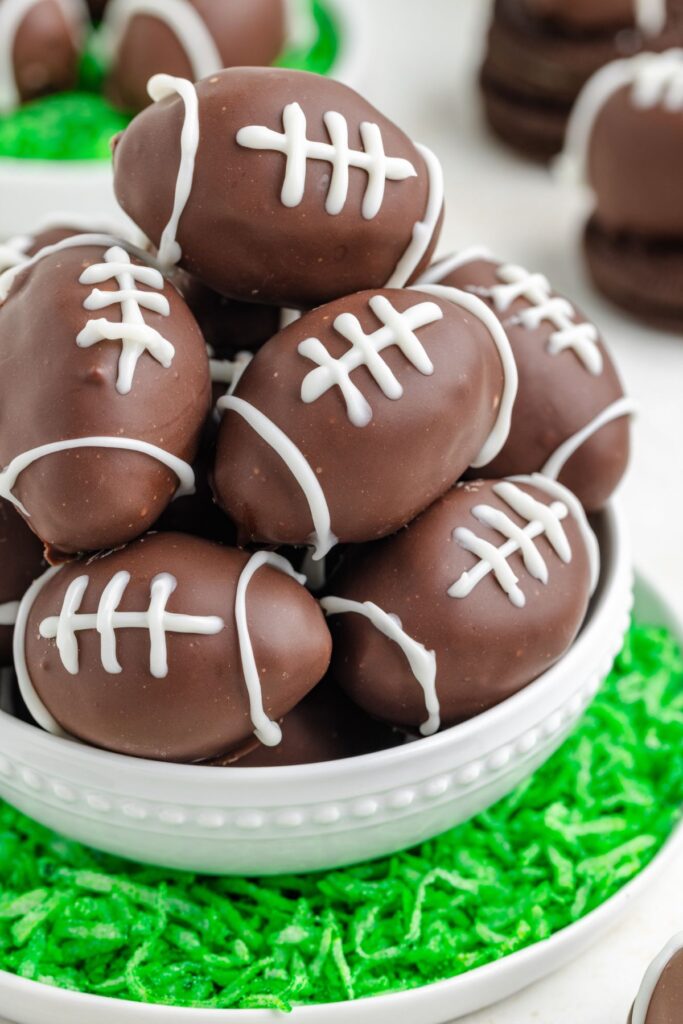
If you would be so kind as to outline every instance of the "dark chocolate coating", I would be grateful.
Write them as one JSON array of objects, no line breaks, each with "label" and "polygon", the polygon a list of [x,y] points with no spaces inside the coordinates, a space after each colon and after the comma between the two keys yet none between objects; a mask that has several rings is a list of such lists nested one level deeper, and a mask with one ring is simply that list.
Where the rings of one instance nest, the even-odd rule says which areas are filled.
[{"label": "dark chocolate coating", "polygon": [[[680,1024],[683,1007],[683,949],[672,957],[666,966],[655,988],[646,1017],[645,1024]],[[629,1015],[628,1024],[632,1024],[632,1010]]]},{"label": "dark chocolate coating", "polygon": [[[425,159],[405,134],[346,85],[316,75],[281,69],[240,68],[227,70],[198,83],[200,139],[191,194],[179,225],[178,240],[183,252],[182,266],[216,291],[246,301],[307,308],[365,288],[382,287],[389,280],[411,240],[415,224],[425,216],[429,186]],[[306,115],[308,139],[330,142],[322,117],[331,110],[347,119],[349,147],[361,150],[360,124],[366,121],[378,124],[387,156],[409,159],[418,174],[401,181],[387,180],[381,210],[370,220],[360,213],[369,177],[363,169],[350,167],[348,195],[340,214],[327,214],[325,206],[332,168],[328,161],[308,159],[304,195],[300,205],[288,208],[280,200],[286,162],[283,153],[247,148],[236,143],[240,128],[262,124],[281,133],[284,107],[297,101]],[[183,103],[177,96],[158,102],[138,116],[116,141],[114,153],[115,192],[122,207],[157,246],[171,212],[180,155],[179,139],[184,119]],[[439,223],[416,273],[426,266],[441,228]]]},{"label": "dark chocolate coating", "polygon": [[[239,382],[234,395],[261,410],[291,439],[314,469],[330,510],[332,531],[341,542],[361,542],[384,536],[406,524],[451,486],[476,457],[494,425],[503,388],[501,359],[488,330],[479,319],[448,301],[413,289],[358,293],[309,312],[261,347]],[[235,411],[225,412],[219,432],[213,486],[218,502],[238,525],[242,541],[304,545],[313,531],[312,518],[302,490],[283,460]],[[301,383],[316,364],[296,351],[302,340],[316,336],[333,358],[340,358],[351,346],[332,326],[341,313],[354,314],[367,335],[382,326],[367,303],[375,295],[384,295],[401,313],[425,301],[437,303],[444,317],[415,332],[435,368],[431,376],[420,373],[395,344],[384,349],[380,356],[404,388],[399,400],[388,399],[365,366],[352,371],[351,378],[372,408],[373,418],[364,428],[352,424],[338,386],[332,387],[309,405],[301,399]]]},{"label": "dark chocolate coating", "polygon": [[[42,545],[15,510],[11,504],[0,499],[0,606],[7,603],[20,601],[29,586],[45,569]],[[0,625],[0,666],[7,666],[12,664],[12,645],[13,627]]]},{"label": "dark chocolate coating", "polygon": [[683,332],[683,243],[675,241],[658,241],[630,235],[611,234],[604,231],[593,216],[587,225],[584,240],[584,250],[590,272],[596,287],[610,300],[641,319],[663,329],[675,332]]},{"label": "dark chocolate coating", "polygon": [[198,322],[206,342],[217,357],[229,358],[239,351],[255,351],[279,331],[281,310],[277,307],[230,299],[211,289],[182,269],[175,269],[169,277],[183,296]]},{"label": "dark chocolate coating", "polygon": [[624,86],[610,96],[600,109],[592,129],[588,157],[588,178],[595,196],[595,219],[606,233],[642,236],[647,239],[675,239],[683,251],[683,109],[669,110],[662,104],[644,108],[638,107],[633,101],[633,86]]},{"label": "dark chocolate coating", "polygon": [[[80,348],[75,341],[89,319],[103,317],[116,323],[122,318],[119,304],[92,313],[82,306],[94,286],[78,282],[85,267],[103,261],[104,247],[70,247],[41,259],[18,276],[0,312],[0,341],[3,351],[3,372],[0,378],[0,465],[7,466],[14,457],[47,443],[90,436],[119,436],[149,442],[188,462],[193,462],[210,402],[210,384],[205,344],[192,315],[177,291],[166,281],[163,291],[171,310],[169,317],[144,309],[145,323],[158,329],[175,347],[174,360],[168,370],[146,352],[139,358],[130,394],[119,394],[115,387],[122,344],[118,341],[102,341],[89,348]],[[20,475],[13,493],[30,513],[29,525],[46,544],[52,557],[119,545],[144,533],[159,517],[177,489],[178,479],[172,471],[147,454],[113,449],[86,448],[53,454],[35,462]],[[98,286],[102,291],[118,289],[117,283],[111,279]]]},{"label": "dark chocolate coating", "polygon": [[13,46],[14,73],[19,95],[24,102],[49,93],[70,89],[75,86],[78,74],[79,52],[83,34],[81,25],[75,20],[67,20],[65,13],[67,6],[52,0],[38,0],[27,11],[17,30]]},{"label": "dark chocolate coating", "polygon": [[[147,83],[153,74],[164,73],[194,81],[193,67],[183,44],[182,25],[178,25],[178,32],[173,31],[164,19],[142,12],[131,17],[114,59],[107,83],[107,91],[114,104],[126,110],[138,113],[152,102],[147,91]],[[284,0],[185,0],[198,12],[213,38],[225,68],[270,65],[283,49],[285,41],[285,19]]]},{"label": "dark chocolate coating", "polygon": [[[642,50],[662,51],[683,44],[683,6],[679,0],[670,0],[667,26],[658,36],[645,36],[636,28],[631,17],[631,26],[588,24],[587,19],[594,17],[598,23],[610,6],[616,17],[624,0],[496,0],[481,77],[487,119],[494,132],[509,145],[531,157],[547,159],[561,150],[568,116],[575,100],[583,86],[598,69],[612,60],[630,56]],[[555,10],[554,17],[542,16],[541,7]]]},{"label": "dark chocolate coating", "polygon": [[101,20],[108,2],[108,0],[87,0],[87,1],[91,16],[94,22],[98,22]]},{"label": "dark chocolate coating", "polygon": [[[561,444],[588,424],[602,411],[624,395],[616,369],[602,339],[597,342],[604,366],[599,376],[590,373],[572,349],[554,354],[549,349],[550,337],[557,328],[545,319],[533,330],[516,321],[517,316],[532,306],[527,299],[518,298],[499,316],[508,336],[518,368],[519,383],[508,440],[497,457],[487,466],[477,470],[477,475],[490,478],[538,472]],[[574,492],[588,511],[597,511],[603,507],[622,478],[628,464],[630,449],[630,418],[623,416],[605,425],[588,439],[566,463],[558,480]],[[493,301],[484,292],[501,283],[496,273],[498,261],[476,259],[445,275],[439,282],[479,294],[496,313]],[[587,320],[575,307],[574,322],[578,324]]]},{"label": "dark chocolate coating", "polygon": [[[237,583],[250,555],[181,534],[151,534],[124,549],[63,567],[40,592],[28,617],[26,652],[29,675],[39,697],[65,731],[93,745],[135,756],[190,763],[218,756],[250,739],[253,732],[247,692],[242,672],[234,610]],[[282,718],[325,674],[332,644],[321,609],[313,597],[293,579],[268,565],[255,572],[247,591],[247,621],[260,677],[266,713],[275,720]],[[107,674],[102,665],[99,634],[94,630],[78,631],[79,671],[75,677],[64,668],[54,640],[41,638],[38,627],[46,617],[59,615],[68,584],[85,573],[90,581],[79,611],[94,613],[105,587],[117,571],[129,571],[131,578],[118,608],[122,611],[144,611],[149,607],[151,581],[160,573],[170,573],[178,583],[166,606],[171,613],[221,617],[226,625],[216,636],[167,632],[168,676],[156,679],[150,672],[150,638],[146,629],[117,629],[116,634],[120,674]]]},{"label": "dark chocolate coating", "polygon": [[636,0],[523,0],[528,12],[538,17],[545,19],[561,28],[586,32],[593,30],[633,27],[635,23],[634,13]]},{"label": "dark chocolate coating", "polygon": [[271,767],[310,764],[339,760],[374,752],[402,744],[406,739],[401,733],[370,717],[346,697],[344,693],[325,679],[282,719],[282,741],[277,747],[269,747],[259,744],[241,757],[235,755],[220,759],[212,764],[228,767]]},{"label": "dark chocolate coating", "polygon": [[[549,570],[546,586],[529,575],[518,552],[507,559],[527,600],[524,608],[514,606],[491,572],[480,581],[466,598],[451,598],[447,591],[463,572],[472,569],[479,560],[452,538],[456,527],[466,527],[498,548],[505,541],[501,534],[477,521],[471,510],[482,503],[504,511],[519,527],[527,524],[492,491],[493,480],[458,484],[411,525],[393,537],[350,553],[333,587],[333,595],[360,602],[371,601],[387,613],[397,615],[407,634],[437,655],[437,689],[443,726],[476,716],[520,690],[557,661],[575,639],[588,607],[590,580],[589,559],[580,529],[571,514],[561,522],[573,552],[569,564],[562,563],[543,535],[534,541]],[[330,617],[334,645],[331,676],[365,711],[394,725],[416,728],[426,720],[424,694],[398,644],[384,636],[363,614],[347,613]],[[526,483],[517,486],[547,505],[553,500],[546,492]]]}]

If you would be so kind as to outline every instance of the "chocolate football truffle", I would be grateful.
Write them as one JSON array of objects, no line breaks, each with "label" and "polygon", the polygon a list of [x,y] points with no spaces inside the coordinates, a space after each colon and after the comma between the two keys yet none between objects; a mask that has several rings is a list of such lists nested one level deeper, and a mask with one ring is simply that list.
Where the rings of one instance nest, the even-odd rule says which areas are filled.
[{"label": "chocolate football truffle", "polygon": [[253,555],[178,534],[151,534],[122,549],[49,571],[25,595],[17,620],[14,649],[15,665],[23,697],[36,722],[48,731],[63,731],[91,744],[121,753],[154,759],[189,762],[216,757],[246,743],[254,733],[265,745],[276,745],[282,737],[277,721],[289,712],[324,675],[330,658],[331,638],[318,602],[307,592],[286,560],[266,551]]},{"label": "chocolate football truffle", "polygon": [[678,1024],[683,1014],[683,932],[671,940],[648,969],[628,1019],[628,1024]]},{"label": "chocolate football truffle", "polygon": [[0,500],[0,667],[11,665],[13,627],[20,601],[29,586],[46,568],[43,558],[42,545],[14,509],[10,503]]},{"label": "chocolate football truffle", "polygon": [[496,0],[481,79],[487,118],[493,130],[506,143],[530,157],[545,159],[561,151],[566,126],[572,105],[587,80],[602,66],[616,59],[644,50],[660,51],[683,43],[683,6],[679,0]]},{"label": "chocolate football truffle", "polygon": [[487,479],[539,471],[561,481],[577,496],[587,511],[597,511],[603,507],[626,471],[629,455],[630,416],[635,407],[624,395],[621,382],[598,330],[568,300],[554,292],[546,278],[515,265],[499,263],[484,249],[470,249],[436,263],[421,279],[457,287],[481,297],[499,317],[509,339],[518,370],[519,382],[508,439],[499,454],[478,473]]},{"label": "chocolate football truffle", "polygon": [[241,756],[237,752],[211,764],[228,767],[273,767],[309,764],[338,760],[375,752],[405,743],[404,735],[367,715],[328,680],[324,680],[287,714],[281,723],[282,740],[277,746],[269,747],[257,742],[253,749]]},{"label": "chocolate football truffle", "polygon": [[219,504],[239,527],[241,542],[256,541],[272,544],[313,545],[318,560],[337,542],[361,542],[384,536],[403,526],[450,487],[469,465],[488,464],[505,443],[517,381],[514,361],[501,323],[480,299],[454,289],[425,285],[423,289],[363,291],[310,311],[262,346],[243,374],[233,394],[218,402],[224,416],[219,430],[213,488]]},{"label": "chocolate football truffle", "polygon": [[598,574],[598,547],[577,498],[558,483],[536,475],[500,481],[478,481],[458,484],[410,526],[393,537],[350,553],[333,585],[333,594],[321,601],[330,618],[334,644],[331,677],[368,713],[393,725],[416,728],[426,735],[481,713],[520,690],[556,662],[573,642],[583,621]]},{"label": "chocolate football truffle", "polygon": [[683,156],[683,48],[657,55],[645,54],[607,66],[593,78],[579,98],[568,128],[565,163],[583,175],[594,193],[595,207],[585,233],[585,254],[596,286],[609,298],[634,314],[679,331],[683,325]]},{"label": "chocolate football truffle", "polygon": [[59,213],[46,218],[30,232],[8,238],[0,244],[0,273],[27,261],[31,257],[35,255],[42,249],[62,241],[66,238],[86,233],[93,233],[111,235],[131,243],[135,240],[122,224],[70,213]]},{"label": "chocolate football truffle", "polygon": [[230,67],[271,65],[285,45],[285,0],[140,0],[109,0],[101,30],[104,50],[111,67],[107,83],[107,92],[118,107],[137,113],[152,102],[146,88],[151,75],[161,73],[197,81]]},{"label": "chocolate football truffle", "polygon": [[5,272],[0,282],[0,343],[4,354],[0,382],[0,496],[13,503],[45,544],[51,557],[119,545],[137,537],[156,521],[175,493],[191,492],[195,478],[191,469],[210,402],[209,366],[203,338],[184,300],[142,253],[102,235],[72,237],[45,249],[23,265]]},{"label": "chocolate football truffle", "polygon": [[351,89],[326,77],[281,69],[239,68],[220,72],[194,86],[187,81],[158,75],[150,83],[151,94],[159,101],[138,116],[116,141],[114,155],[115,192],[122,207],[158,248],[162,264],[178,263],[219,293],[247,301],[306,308],[367,288],[401,287],[426,267],[440,230],[443,202],[443,183],[439,161],[424,147],[413,144],[405,134]]},{"label": "chocolate football truffle", "polygon": [[77,80],[80,53],[85,40],[85,29],[88,19],[88,10],[84,0],[0,0],[0,114],[10,111],[22,103],[48,93],[74,88]]}]

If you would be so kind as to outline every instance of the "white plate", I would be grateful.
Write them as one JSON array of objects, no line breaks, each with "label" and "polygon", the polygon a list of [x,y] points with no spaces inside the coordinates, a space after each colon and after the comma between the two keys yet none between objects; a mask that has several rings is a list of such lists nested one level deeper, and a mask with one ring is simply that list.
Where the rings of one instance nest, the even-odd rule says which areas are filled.
[{"label": "white plate", "polygon": [[600,584],[582,632],[568,653],[540,678],[507,701],[469,721],[438,734],[401,747],[346,760],[285,768],[217,768],[146,761],[102,751],[49,734],[0,712],[0,796],[40,822],[85,844],[140,861],[209,873],[264,874],[322,869],[381,856],[420,842],[472,817],[505,795],[548,758],[567,735],[597,691],[621,645],[632,601],[632,574],[621,514],[616,506],[604,513],[599,523],[603,566]]},{"label": "white plate", "polygon": [[[88,161],[24,160],[0,158],[0,239],[28,232],[38,227],[56,211],[74,211],[93,220],[122,217],[114,195],[110,161]],[[358,88],[362,77],[366,51],[366,37],[359,27],[364,0],[326,0],[326,5],[339,28],[339,48],[336,60],[328,75]]]},{"label": "white plate", "polygon": [[[679,829],[653,862],[636,878],[589,915],[546,940],[461,976],[413,990],[352,1002],[298,1008],[285,1018],[271,1011],[247,1010],[195,1010],[136,1004],[54,989],[0,971],[0,1008],[16,1024],[130,1024],[274,1024],[285,1019],[292,1024],[392,1024],[398,1020],[416,1024],[442,1024],[502,1000],[566,964],[603,936],[626,913],[654,879],[683,848],[683,830]],[[640,622],[668,625],[683,644],[683,627],[664,600],[640,578],[636,587],[636,614]]]}]

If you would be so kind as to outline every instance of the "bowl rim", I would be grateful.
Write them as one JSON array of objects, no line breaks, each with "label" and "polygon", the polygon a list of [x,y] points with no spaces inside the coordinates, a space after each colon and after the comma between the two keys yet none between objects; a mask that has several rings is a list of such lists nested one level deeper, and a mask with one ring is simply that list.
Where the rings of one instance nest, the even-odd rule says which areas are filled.
[{"label": "bowl rim", "polygon": [[[345,1024],[349,1010],[358,1016],[371,1009],[371,1020],[381,1024],[388,1020],[392,1011],[406,1011],[427,999],[450,998],[459,989],[473,989],[490,984],[493,998],[463,1009],[455,1008],[456,1014],[474,1012],[510,996],[566,964],[583,953],[614,925],[637,899],[642,898],[649,885],[683,850],[683,823],[681,821],[647,866],[606,900],[586,915],[547,938],[499,959],[458,975],[411,989],[400,990],[349,1002],[310,1004],[295,1007],[289,1019],[295,1022],[310,1020],[314,1024],[324,1015],[325,1020]],[[260,1024],[279,1019],[279,1015],[268,1010],[238,1009],[203,1009],[145,1004],[98,995],[56,988],[24,978],[0,969],[0,993],[9,987],[18,998],[30,996],[51,1002],[51,1010],[74,1014],[73,1020],[81,1019],[77,1015],[89,1011],[93,1014],[105,1009],[117,1015],[106,1019],[123,1023],[134,1008],[138,1020],[142,1016],[152,1024],[176,1021],[180,1024]],[[683,625],[666,598],[642,573],[636,573],[637,587],[647,597],[653,597],[664,612],[661,623],[669,626],[683,643]],[[507,985],[502,992],[494,990],[492,982],[507,976]],[[548,960],[550,967],[539,968]],[[72,1020],[62,1015],[59,1020]]]},{"label": "bowl rim", "polygon": [[340,782],[362,771],[385,770],[400,765],[402,769],[444,752],[455,744],[470,742],[479,734],[496,735],[500,722],[525,713],[527,707],[536,707],[539,697],[552,693],[559,679],[578,668],[594,647],[594,637],[599,636],[604,620],[610,614],[610,596],[625,572],[631,577],[630,551],[623,509],[618,501],[613,501],[601,512],[605,529],[601,549],[601,574],[594,602],[578,635],[566,653],[538,678],[510,697],[473,718],[415,742],[343,759],[310,764],[266,767],[240,767],[234,764],[228,772],[224,767],[201,764],[184,764],[139,758],[94,747],[67,736],[53,735],[32,724],[20,721],[8,712],[0,709],[0,736],[9,730],[19,738],[24,737],[40,747],[48,757],[62,755],[68,744],[69,757],[86,767],[113,768],[126,775],[144,775],[147,781],[173,784],[222,781],[224,791],[256,784],[272,791],[273,799],[278,791],[287,790],[295,783],[310,782],[313,775],[321,786],[332,780]]}]

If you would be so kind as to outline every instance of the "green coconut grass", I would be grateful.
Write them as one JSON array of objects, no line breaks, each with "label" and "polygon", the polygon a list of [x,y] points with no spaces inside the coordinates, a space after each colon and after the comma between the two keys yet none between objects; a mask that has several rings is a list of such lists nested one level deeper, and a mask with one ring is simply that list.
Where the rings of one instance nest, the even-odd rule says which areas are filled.
[{"label": "green coconut grass", "polygon": [[[0,118],[0,157],[20,159],[72,161],[97,161],[110,159],[110,138],[126,127],[131,118],[115,110],[102,95],[103,69],[94,53],[90,50],[83,58],[78,91],[60,93],[31,102]],[[314,2],[314,13],[318,29],[316,40],[309,49],[288,49],[277,61],[277,65],[327,74],[331,69],[338,53],[339,39],[336,25],[324,2]]]},{"label": "green coconut grass", "polygon": [[286,1011],[298,1004],[357,999],[419,986],[467,972],[543,940],[592,911],[643,870],[661,848],[679,821],[683,796],[683,659],[674,639],[664,630],[633,625],[611,675],[574,735],[535,775],[485,814],[419,847],[373,863],[298,877],[218,879],[144,867],[95,852],[49,832],[7,806],[0,806],[0,967],[44,984],[135,1001],[189,1007],[267,1007]]}]

